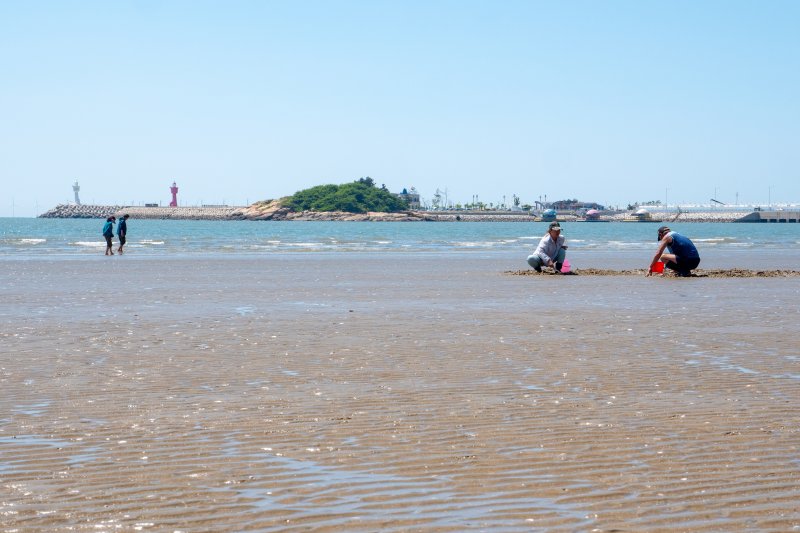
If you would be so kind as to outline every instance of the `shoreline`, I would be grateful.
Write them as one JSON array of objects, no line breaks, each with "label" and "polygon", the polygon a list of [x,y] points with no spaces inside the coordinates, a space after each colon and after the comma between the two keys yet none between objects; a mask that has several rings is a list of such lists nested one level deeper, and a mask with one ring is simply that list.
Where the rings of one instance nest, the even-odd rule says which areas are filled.
[{"label": "shoreline", "polygon": [[[382,213],[378,212],[360,213],[332,212],[292,212],[272,202],[254,204],[250,206],[178,207],[145,207],[110,205],[86,205],[60,204],[36,218],[83,218],[100,219],[127,213],[136,219],[177,220],[214,220],[329,221],[359,222],[364,221],[391,222],[546,222],[542,218],[523,213],[489,212],[485,213],[412,211],[397,213]],[[588,220],[572,215],[559,216],[558,220],[564,222],[602,223],[607,222],[641,223],[688,222],[765,222],[757,212],[725,211],[709,211],[685,212],[667,217],[655,217],[645,220],[636,220],[631,211],[602,216],[597,220]],[[797,221],[797,216],[790,211],[789,222]]]}]

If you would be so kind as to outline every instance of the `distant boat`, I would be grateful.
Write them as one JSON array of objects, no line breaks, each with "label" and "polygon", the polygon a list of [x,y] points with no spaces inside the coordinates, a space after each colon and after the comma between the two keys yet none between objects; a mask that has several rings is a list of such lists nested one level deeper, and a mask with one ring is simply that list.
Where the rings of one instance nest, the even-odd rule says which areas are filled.
[{"label": "distant boat", "polygon": [[601,213],[599,210],[593,209],[589,209],[585,214],[585,219],[588,221],[599,221],[599,218]]}]

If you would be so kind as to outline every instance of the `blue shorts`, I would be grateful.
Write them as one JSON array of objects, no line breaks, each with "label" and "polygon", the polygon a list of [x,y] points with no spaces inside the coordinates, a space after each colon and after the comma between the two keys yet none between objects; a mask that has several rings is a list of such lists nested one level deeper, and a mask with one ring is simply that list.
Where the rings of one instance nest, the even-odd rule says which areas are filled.
[{"label": "blue shorts", "polygon": [[682,276],[689,276],[691,271],[697,268],[700,262],[700,257],[689,258],[681,257],[676,257],[676,262],[670,261],[664,264],[668,268],[675,271]]}]

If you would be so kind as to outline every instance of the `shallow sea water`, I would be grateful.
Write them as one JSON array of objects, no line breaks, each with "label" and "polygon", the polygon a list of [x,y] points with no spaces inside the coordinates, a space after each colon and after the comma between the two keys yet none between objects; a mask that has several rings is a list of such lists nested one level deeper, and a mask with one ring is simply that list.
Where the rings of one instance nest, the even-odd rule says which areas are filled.
[{"label": "shallow sea water", "polygon": [[[440,253],[461,252],[506,254],[534,248],[547,229],[547,223],[505,222],[482,223],[478,222],[305,222],[138,220],[130,219],[127,249],[138,256],[183,256],[247,255],[256,257],[278,253],[326,253],[349,252],[386,253]],[[105,244],[100,234],[103,220],[0,218],[0,259],[21,259],[45,255],[70,258],[102,254]],[[690,223],[670,223],[673,229],[693,239],[703,254],[715,251],[754,256],[796,249],[800,243],[800,224]],[[609,223],[563,222],[564,233],[573,252],[620,252],[633,251],[640,254],[655,248],[657,223]]]}]

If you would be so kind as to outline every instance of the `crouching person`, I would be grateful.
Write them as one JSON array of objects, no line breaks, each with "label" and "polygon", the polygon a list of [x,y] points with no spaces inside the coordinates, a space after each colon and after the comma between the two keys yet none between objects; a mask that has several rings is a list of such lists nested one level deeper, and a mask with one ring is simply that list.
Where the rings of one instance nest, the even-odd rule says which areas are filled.
[{"label": "crouching person", "polygon": [[[673,270],[678,276],[685,277],[691,276],[691,271],[697,268],[700,262],[700,257],[697,249],[693,242],[688,238],[678,233],[671,230],[666,226],[661,226],[658,230],[658,236],[659,246],[650,264],[647,275],[651,275],[655,270],[656,263],[662,262],[666,268]],[[666,249],[670,253],[664,253]]]},{"label": "crouching person", "polygon": [[528,264],[538,272],[542,272],[542,267],[552,267],[556,273],[561,272],[562,266],[565,259],[566,249],[568,248],[565,244],[565,238],[561,233],[561,228],[559,222],[552,222],[549,226],[548,232],[542,238],[533,254],[529,255],[527,259]]}]

